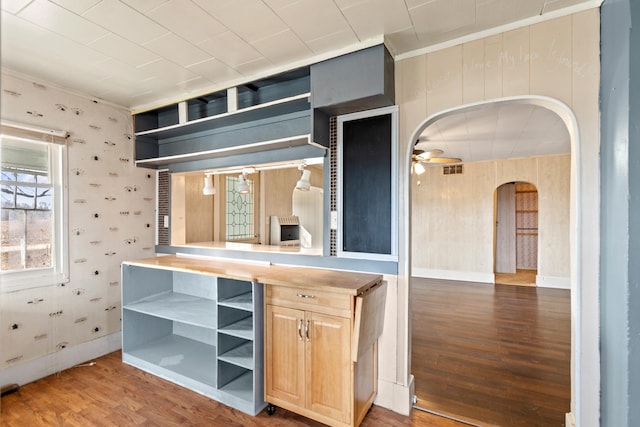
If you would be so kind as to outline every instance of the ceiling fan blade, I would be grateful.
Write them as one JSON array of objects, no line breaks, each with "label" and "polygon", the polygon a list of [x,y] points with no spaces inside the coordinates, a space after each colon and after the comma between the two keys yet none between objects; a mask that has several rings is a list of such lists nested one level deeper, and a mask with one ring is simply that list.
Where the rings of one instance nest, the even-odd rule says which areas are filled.
[{"label": "ceiling fan blade", "polygon": [[427,159],[423,160],[424,163],[442,164],[453,163],[460,163],[461,159],[459,158],[445,157],[434,157]]},{"label": "ceiling fan blade", "polygon": [[414,154],[415,152],[416,151],[422,151],[422,153],[418,154],[417,153],[417,157],[424,160],[433,158],[439,156],[444,153],[444,151],[440,149],[433,149],[425,151],[420,150],[414,150]]}]

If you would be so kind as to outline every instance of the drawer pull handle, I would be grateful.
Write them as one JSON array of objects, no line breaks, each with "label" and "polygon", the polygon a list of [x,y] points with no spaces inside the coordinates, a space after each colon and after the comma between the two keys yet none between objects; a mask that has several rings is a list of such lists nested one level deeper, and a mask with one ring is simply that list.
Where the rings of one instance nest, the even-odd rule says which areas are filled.
[{"label": "drawer pull handle", "polygon": [[298,333],[300,341],[303,341],[302,329],[303,321],[302,319],[299,320],[298,329]]},{"label": "drawer pull handle", "polygon": [[300,298],[311,299],[317,298],[313,295],[309,295],[297,293],[296,296]]},{"label": "drawer pull handle", "polygon": [[305,331],[306,339],[308,341],[310,341],[309,333],[310,325],[310,321],[308,320],[307,319]]}]

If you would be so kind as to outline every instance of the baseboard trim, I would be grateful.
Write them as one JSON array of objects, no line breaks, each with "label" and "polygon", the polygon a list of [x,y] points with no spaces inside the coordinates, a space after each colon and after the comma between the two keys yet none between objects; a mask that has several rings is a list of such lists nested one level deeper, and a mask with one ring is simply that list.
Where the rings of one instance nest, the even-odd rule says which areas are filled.
[{"label": "baseboard trim", "polygon": [[488,273],[467,271],[445,270],[417,268],[413,268],[411,273],[413,277],[428,278],[446,280],[464,281],[473,282],[492,284],[494,283],[494,273]]},{"label": "baseboard trim", "polygon": [[0,385],[9,384],[17,384],[21,386],[77,365],[87,361],[107,354],[120,349],[122,344],[122,332],[116,333],[70,347],[24,363],[6,368],[0,371]]},{"label": "baseboard trim", "polygon": [[378,392],[374,401],[375,405],[380,406],[405,416],[409,416],[413,406],[413,398],[415,394],[415,384],[413,375],[411,375],[409,379],[409,383],[405,385],[389,382],[384,380],[378,379]]},{"label": "baseboard trim", "polygon": [[539,287],[549,288],[564,289],[571,290],[571,285],[570,278],[566,277],[545,276],[537,275],[536,278],[536,285]]}]

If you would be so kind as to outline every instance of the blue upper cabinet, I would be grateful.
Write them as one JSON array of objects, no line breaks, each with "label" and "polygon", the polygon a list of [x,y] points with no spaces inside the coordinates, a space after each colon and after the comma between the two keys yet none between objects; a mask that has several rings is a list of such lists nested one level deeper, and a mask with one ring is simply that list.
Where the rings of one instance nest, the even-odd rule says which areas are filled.
[{"label": "blue upper cabinet", "polygon": [[395,101],[394,80],[394,61],[383,44],[372,47],[311,65],[311,90],[312,108],[325,110],[333,115],[339,115],[393,105]]},{"label": "blue upper cabinet", "polygon": [[313,125],[312,138],[316,143],[329,147],[329,117],[395,105],[394,64],[393,59],[385,46],[382,44],[311,65],[311,101],[313,112]]}]

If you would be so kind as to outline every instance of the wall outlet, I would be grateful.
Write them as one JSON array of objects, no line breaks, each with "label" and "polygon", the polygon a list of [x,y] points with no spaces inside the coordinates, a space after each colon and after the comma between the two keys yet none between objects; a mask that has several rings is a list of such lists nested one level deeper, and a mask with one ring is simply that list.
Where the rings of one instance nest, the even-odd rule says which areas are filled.
[{"label": "wall outlet", "polygon": [[337,230],[338,226],[338,220],[337,211],[331,211],[330,214],[330,229],[333,230]]}]

